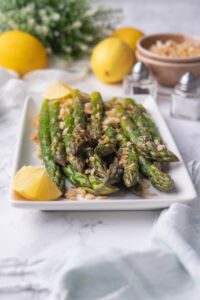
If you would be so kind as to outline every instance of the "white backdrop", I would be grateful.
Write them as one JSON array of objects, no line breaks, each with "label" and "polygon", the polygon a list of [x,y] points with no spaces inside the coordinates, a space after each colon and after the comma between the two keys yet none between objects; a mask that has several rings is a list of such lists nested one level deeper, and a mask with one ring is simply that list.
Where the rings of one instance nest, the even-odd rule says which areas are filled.
[{"label": "white backdrop", "polygon": [[156,32],[185,32],[196,35],[200,34],[200,0],[108,0],[103,2],[113,7],[118,7],[124,9],[124,20],[120,23],[123,25],[130,25],[135,26],[139,28],[148,34]]}]

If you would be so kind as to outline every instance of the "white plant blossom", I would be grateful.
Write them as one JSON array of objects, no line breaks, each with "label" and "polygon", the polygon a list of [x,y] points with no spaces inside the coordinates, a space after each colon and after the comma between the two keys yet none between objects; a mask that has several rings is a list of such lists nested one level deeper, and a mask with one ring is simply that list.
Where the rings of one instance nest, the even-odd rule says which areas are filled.
[{"label": "white plant blossom", "polygon": [[43,24],[47,24],[47,25],[51,22],[51,18],[49,16],[45,15],[43,15],[42,17],[41,15],[41,20],[45,23]]},{"label": "white plant blossom", "polygon": [[87,17],[91,17],[95,15],[97,12],[98,10],[99,9],[94,7],[92,8],[87,11],[86,12],[84,16]]},{"label": "white plant blossom", "polygon": [[60,15],[57,13],[53,13],[50,18],[51,19],[55,21],[58,21],[60,19]]},{"label": "white plant blossom", "polygon": [[31,17],[28,21],[28,25],[32,26],[36,24],[35,20],[32,18]]},{"label": "white plant blossom", "polygon": [[96,20],[95,26],[100,27],[100,28],[104,26],[104,24],[105,24],[103,20],[98,20],[97,22]]},{"label": "white plant blossom", "polygon": [[79,48],[80,49],[84,52],[88,51],[89,49],[87,45],[82,43],[77,43],[77,44]]},{"label": "white plant blossom", "polygon": [[52,54],[52,49],[48,47],[47,49],[46,47],[46,50],[47,54]]},{"label": "white plant blossom", "polygon": [[34,10],[34,5],[31,3],[26,6],[22,8],[22,12],[25,13],[33,12]]},{"label": "white plant blossom", "polygon": [[48,47],[47,49],[46,47],[46,50],[47,54],[52,54],[52,49]]},{"label": "white plant blossom", "polygon": [[94,40],[93,36],[89,35],[85,35],[84,37],[84,41],[92,42]]},{"label": "white plant blossom", "polygon": [[90,53],[93,47],[98,41],[107,36],[117,23],[121,14],[119,10],[113,10],[98,6],[98,1],[82,0],[61,0],[57,1],[47,0],[0,0],[0,32],[16,29],[25,31],[37,37],[45,46],[47,50],[47,53],[63,56],[70,60]]},{"label": "white plant blossom", "polygon": [[18,24],[14,21],[12,20],[9,21],[9,26],[10,26],[14,29],[18,28]]},{"label": "white plant blossom", "polygon": [[46,13],[45,9],[40,9],[38,12],[40,16],[45,16],[46,14]]},{"label": "white plant blossom", "polygon": [[80,28],[82,25],[83,24],[79,21],[74,22],[71,26],[73,28]]},{"label": "white plant blossom", "polygon": [[60,32],[58,31],[54,31],[53,33],[55,37],[59,37],[60,36]]},{"label": "white plant blossom", "polygon": [[42,24],[41,29],[42,33],[45,35],[47,35],[49,32],[49,28],[47,26],[43,25]]},{"label": "white plant blossom", "polygon": [[65,45],[64,50],[66,53],[71,53],[72,52],[72,48],[68,46],[66,46]]},{"label": "white plant blossom", "polygon": [[36,25],[35,27],[35,31],[38,32],[42,32],[42,26],[40,25]]}]

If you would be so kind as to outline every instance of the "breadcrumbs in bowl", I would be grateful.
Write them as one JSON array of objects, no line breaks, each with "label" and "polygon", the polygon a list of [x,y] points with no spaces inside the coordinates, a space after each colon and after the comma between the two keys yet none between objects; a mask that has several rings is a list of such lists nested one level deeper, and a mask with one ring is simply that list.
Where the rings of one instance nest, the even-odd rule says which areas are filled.
[{"label": "breadcrumbs in bowl", "polygon": [[194,43],[188,42],[177,43],[177,42],[172,40],[168,40],[165,42],[163,42],[159,40],[157,40],[155,44],[152,45],[149,49],[151,52],[162,56],[174,58],[187,58],[196,57],[200,56],[200,45]]},{"label": "breadcrumbs in bowl", "polygon": [[161,34],[148,35],[139,40],[137,44],[137,49],[140,54],[148,58],[154,59],[159,61],[168,62],[184,63],[199,62],[200,60],[200,37],[194,37],[189,35],[176,33],[159,33]]}]

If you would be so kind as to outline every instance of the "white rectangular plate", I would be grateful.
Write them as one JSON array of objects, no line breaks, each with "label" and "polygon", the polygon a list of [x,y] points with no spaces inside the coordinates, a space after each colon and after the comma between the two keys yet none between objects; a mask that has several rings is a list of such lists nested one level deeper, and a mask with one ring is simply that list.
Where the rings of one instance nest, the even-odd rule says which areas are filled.
[{"label": "white rectangular plate", "polygon": [[[156,122],[162,136],[167,145],[179,158],[181,162],[173,163],[170,166],[169,174],[174,179],[176,187],[176,191],[172,193],[162,193],[152,188],[149,190],[157,195],[145,197],[141,199],[129,192],[120,192],[114,195],[110,196],[103,200],[95,199],[91,200],[79,199],[75,201],[71,201],[64,198],[60,200],[48,202],[42,201],[28,201],[21,199],[10,189],[10,196],[12,205],[21,208],[28,208],[42,210],[129,210],[137,210],[156,209],[167,207],[176,202],[188,203],[197,196],[194,187],[179,151],[160,112],[156,103],[152,97],[144,95],[133,98],[138,102],[143,104]],[[42,98],[38,97],[27,98],[22,115],[22,121],[17,148],[17,151],[14,165],[13,176],[23,165],[30,165],[37,166],[41,164],[35,154],[35,147],[30,138],[34,131],[32,127],[34,117],[39,113]],[[106,99],[109,97],[104,97],[102,98]]]}]

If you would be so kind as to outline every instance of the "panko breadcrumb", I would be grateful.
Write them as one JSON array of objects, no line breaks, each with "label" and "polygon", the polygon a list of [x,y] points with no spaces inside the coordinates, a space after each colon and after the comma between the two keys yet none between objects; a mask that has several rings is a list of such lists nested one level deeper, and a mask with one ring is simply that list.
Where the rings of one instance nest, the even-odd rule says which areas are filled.
[{"label": "panko breadcrumb", "polygon": [[63,130],[65,126],[65,124],[62,120],[59,124],[60,129]]},{"label": "panko breadcrumb", "polygon": [[84,107],[84,111],[85,113],[90,115],[91,113],[92,115],[92,110],[91,103],[89,102],[87,103],[85,103]]},{"label": "panko breadcrumb", "polygon": [[82,198],[86,198],[85,197],[87,193],[85,189],[80,187],[78,188],[77,189],[77,194],[81,196]]},{"label": "panko breadcrumb", "polygon": [[145,180],[142,180],[141,183],[143,189],[147,189],[151,186],[149,182]]},{"label": "panko breadcrumb", "polygon": [[111,116],[113,117],[109,116],[103,123],[105,125],[114,125],[114,126],[119,124],[120,123],[120,119],[117,117]]},{"label": "panko breadcrumb", "polygon": [[69,187],[71,188],[68,188],[67,193],[65,195],[66,199],[69,200],[77,200],[77,194],[78,196],[77,192],[77,188],[73,187]]},{"label": "panko breadcrumb", "polygon": [[95,198],[95,196],[93,194],[87,193],[85,197],[85,199],[90,200],[94,200]]},{"label": "panko breadcrumb", "polygon": [[38,159],[42,159],[42,156],[41,149],[39,146],[36,151],[36,155]]},{"label": "panko breadcrumb", "polygon": [[58,118],[60,119],[58,120],[64,120],[65,116],[68,114],[68,110],[64,108],[61,108],[59,114]]},{"label": "panko breadcrumb", "polygon": [[37,133],[33,133],[31,136],[31,141],[36,142],[34,143],[39,143],[39,138]]},{"label": "panko breadcrumb", "polygon": [[152,192],[146,191],[144,191],[144,196],[148,196],[146,197],[150,196],[148,197],[153,197],[157,196],[157,194]]},{"label": "panko breadcrumb", "polygon": [[104,200],[108,198],[105,196],[97,196],[96,199],[100,200]]},{"label": "panko breadcrumb", "polygon": [[108,136],[103,136],[102,139],[102,143],[108,143],[110,141]]},{"label": "panko breadcrumb", "polygon": [[39,115],[37,115],[34,117],[33,124],[33,128],[38,130],[39,126]]},{"label": "panko breadcrumb", "polygon": [[73,104],[73,99],[71,98],[65,98],[67,99],[60,100],[60,107],[64,108],[68,108],[69,106]]},{"label": "panko breadcrumb", "polygon": [[122,141],[123,137],[121,134],[117,134],[117,139],[118,141]]}]

